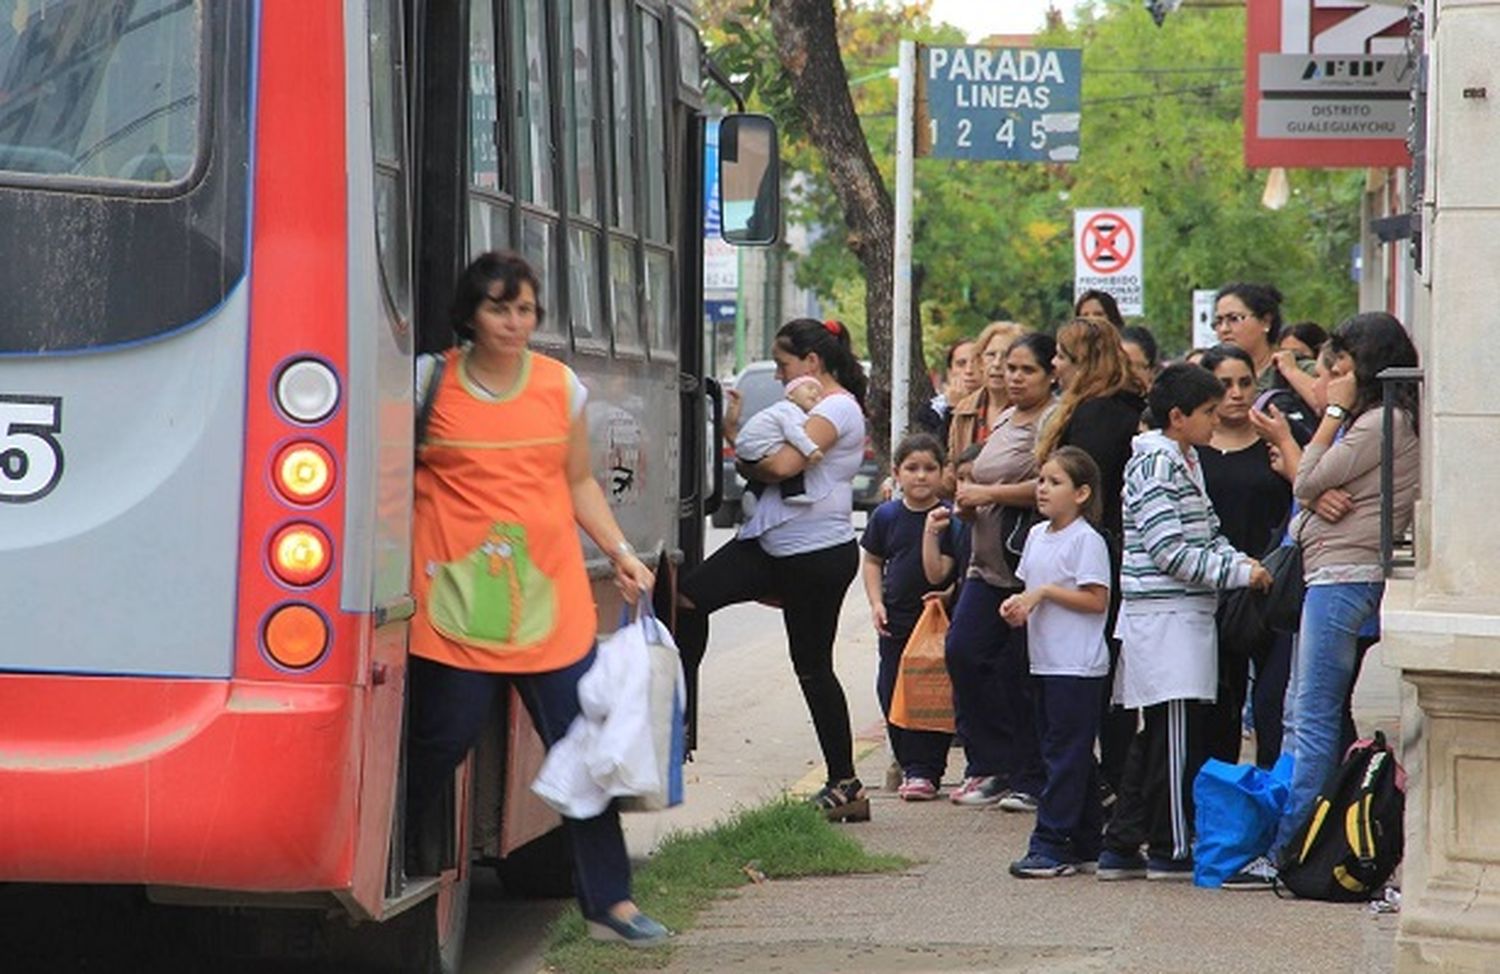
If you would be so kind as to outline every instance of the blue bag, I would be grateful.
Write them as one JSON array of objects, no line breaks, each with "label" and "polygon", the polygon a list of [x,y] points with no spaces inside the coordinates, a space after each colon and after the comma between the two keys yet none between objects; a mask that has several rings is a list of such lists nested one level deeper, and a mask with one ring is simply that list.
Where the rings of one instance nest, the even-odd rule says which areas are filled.
[{"label": "blue bag", "polygon": [[1289,797],[1292,763],[1291,754],[1283,754],[1270,772],[1253,765],[1232,765],[1210,758],[1196,776],[1193,786],[1195,809],[1194,883],[1199,886],[1216,888],[1255,858],[1266,853],[1274,840],[1278,823]]}]

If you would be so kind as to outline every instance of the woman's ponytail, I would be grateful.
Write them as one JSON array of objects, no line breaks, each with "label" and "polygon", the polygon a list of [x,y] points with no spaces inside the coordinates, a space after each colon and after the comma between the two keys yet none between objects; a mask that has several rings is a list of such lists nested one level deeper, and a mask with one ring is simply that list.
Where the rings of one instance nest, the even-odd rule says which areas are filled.
[{"label": "woman's ponytail", "polygon": [[864,407],[868,384],[863,368],[853,352],[851,337],[847,328],[838,320],[818,321],[807,317],[788,322],[777,332],[776,341],[788,353],[800,359],[817,352],[827,372]]}]

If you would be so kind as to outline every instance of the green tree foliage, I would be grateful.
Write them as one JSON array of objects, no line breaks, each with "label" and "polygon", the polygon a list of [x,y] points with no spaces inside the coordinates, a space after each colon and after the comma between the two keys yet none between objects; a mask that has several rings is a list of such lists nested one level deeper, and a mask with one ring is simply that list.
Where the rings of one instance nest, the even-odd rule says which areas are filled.
[{"label": "green tree foliage", "polygon": [[[929,362],[937,362],[948,343],[1002,317],[1049,328],[1071,313],[1073,270],[1072,209],[1106,206],[1139,206],[1144,210],[1145,316],[1168,352],[1185,350],[1190,337],[1191,291],[1242,279],[1275,283],[1285,294],[1288,320],[1309,318],[1331,325],[1354,311],[1357,293],[1347,269],[1356,240],[1363,172],[1298,170],[1291,172],[1292,199],[1275,212],[1261,205],[1266,173],[1243,167],[1241,110],[1245,37],[1243,8],[1185,8],[1159,29],[1136,0],[1083,3],[1072,26],[1055,20],[1037,40],[1042,45],[1084,49],[1082,159],[1069,167],[918,159],[916,173],[915,272]],[[798,274],[858,336],[865,329],[861,268],[845,246],[839,206],[803,133],[777,64],[762,0],[709,0],[704,5],[706,40],[725,69],[747,77],[756,104],[777,116],[787,135],[783,151],[792,177],[789,216],[826,232],[798,263]],[[888,184],[893,182],[896,83],[887,76],[903,36],[934,44],[964,43],[958,30],[932,22],[928,2],[831,0],[838,8],[842,51],[865,132]]]}]

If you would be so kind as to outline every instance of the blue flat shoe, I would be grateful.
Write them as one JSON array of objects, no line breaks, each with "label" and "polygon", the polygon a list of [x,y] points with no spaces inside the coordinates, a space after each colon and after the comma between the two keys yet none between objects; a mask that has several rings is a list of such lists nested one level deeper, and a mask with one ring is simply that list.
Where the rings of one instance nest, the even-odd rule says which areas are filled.
[{"label": "blue flat shoe", "polygon": [[609,914],[586,921],[589,935],[593,940],[623,943],[632,947],[651,947],[663,945],[671,937],[671,931],[644,913],[639,912],[627,920],[618,919]]}]

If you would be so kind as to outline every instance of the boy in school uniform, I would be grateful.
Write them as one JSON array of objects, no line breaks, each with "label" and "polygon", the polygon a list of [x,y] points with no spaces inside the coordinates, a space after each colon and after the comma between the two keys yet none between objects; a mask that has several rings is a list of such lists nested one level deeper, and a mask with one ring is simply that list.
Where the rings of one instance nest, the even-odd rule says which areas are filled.
[{"label": "boy in school uniform", "polygon": [[1197,365],[1173,365],[1159,375],[1148,397],[1152,430],[1135,437],[1125,472],[1122,607],[1115,629],[1122,646],[1114,690],[1115,703],[1143,710],[1143,725],[1132,742],[1114,815],[1106,829],[1098,867],[1098,879],[1192,879],[1192,781],[1206,758],[1205,719],[1217,689],[1217,591],[1244,587],[1269,588],[1272,577],[1255,559],[1235,549],[1219,532],[1219,523],[1205,489],[1196,447],[1209,444],[1223,387],[1213,375]]}]

